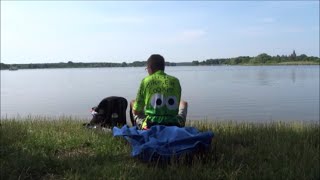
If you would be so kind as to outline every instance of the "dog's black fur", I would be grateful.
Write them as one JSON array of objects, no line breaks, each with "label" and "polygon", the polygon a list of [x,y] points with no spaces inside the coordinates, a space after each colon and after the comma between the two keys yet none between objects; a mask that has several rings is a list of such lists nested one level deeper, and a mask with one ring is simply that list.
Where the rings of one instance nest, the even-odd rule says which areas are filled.
[{"label": "dog's black fur", "polygon": [[94,107],[91,109],[97,112],[97,114],[95,114],[90,122],[90,125],[100,125],[104,127],[122,126],[126,124],[126,111],[128,104],[127,100],[123,97],[112,96],[105,98],[101,101],[97,107]]}]

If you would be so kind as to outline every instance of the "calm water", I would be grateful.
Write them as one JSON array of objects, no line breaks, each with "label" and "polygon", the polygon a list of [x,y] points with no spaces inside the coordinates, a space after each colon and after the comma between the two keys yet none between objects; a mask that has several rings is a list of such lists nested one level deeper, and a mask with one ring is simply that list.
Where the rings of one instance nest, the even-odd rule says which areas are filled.
[{"label": "calm water", "polygon": [[[201,120],[206,119],[244,121],[265,121],[274,120],[291,121],[296,120],[319,121],[319,66],[207,66],[205,67],[167,67],[166,72],[179,78],[182,86],[182,98],[189,102],[188,119]],[[69,115],[84,118],[90,118],[90,108],[98,104],[106,96],[123,96],[129,100],[134,99],[141,79],[147,75],[143,67],[137,68],[95,68],[73,69],[45,69],[33,70],[1,71],[1,117],[36,115],[54,116]]]}]

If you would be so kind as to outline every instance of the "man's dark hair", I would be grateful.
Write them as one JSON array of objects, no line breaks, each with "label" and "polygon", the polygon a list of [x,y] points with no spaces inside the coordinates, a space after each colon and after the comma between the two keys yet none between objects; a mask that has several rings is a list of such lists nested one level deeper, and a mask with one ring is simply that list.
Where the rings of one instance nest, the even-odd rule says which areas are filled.
[{"label": "man's dark hair", "polygon": [[150,56],[147,62],[148,66],[150,67],[153,72],[155,72],[159,70],[160,70],[164,71],[165,67],[165,61],[163,57],[161,55],[157,54],[154,54]]}]

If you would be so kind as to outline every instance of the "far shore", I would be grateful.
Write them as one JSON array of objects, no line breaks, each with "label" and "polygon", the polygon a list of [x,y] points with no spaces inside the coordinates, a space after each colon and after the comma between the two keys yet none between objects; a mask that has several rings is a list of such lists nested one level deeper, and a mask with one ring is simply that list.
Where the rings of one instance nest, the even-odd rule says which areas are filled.
[{"label": "far shore", "polygon": [[[181,65],[169,65],[169,67],[183,67],[187,66],[191,67],[208,66],[293,66],[308,65],[312,65],[312,66],[316,65],[320,66],[320,63],[314,62],[302,61],[300,62],[290,62],[272,63],[265,63],[261,64],[261,63],[254,64],[250,63],[238,64],[231,64],[207,65],[201,65],[185,64],[185,63]],[[47,67],[33,68],[15,67],[14,70],[15,71],[19,69],[59,69],[78,68],[126,68],[145,67],[143,66],[89,66],[71,67],[68,66],[64,67]],[[13,71],[13,69],[0,69],[1,70],[6,70]]]}]

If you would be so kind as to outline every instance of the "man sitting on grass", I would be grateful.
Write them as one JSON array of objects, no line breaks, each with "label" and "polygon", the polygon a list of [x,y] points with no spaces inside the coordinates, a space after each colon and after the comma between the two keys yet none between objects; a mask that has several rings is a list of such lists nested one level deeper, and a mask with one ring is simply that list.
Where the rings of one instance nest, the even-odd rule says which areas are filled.
[{"label": "man sitting on grass", "polygon": [[154,125],[159,125],[176,126],[183,127],[185,124],[187,113],[187,102],[183,101],[180,101],[181,97],[181,88],[179,80],[175,77],[168,75],[164,72],[165,66],[165,60],[161,55],[155,54],[150,56],[148,60],[146,69],[149,75],[142,80],[135,100],[131,101],[130,106],[130,117],[133,118],[137,126],[141,129],[147,129]]}]

